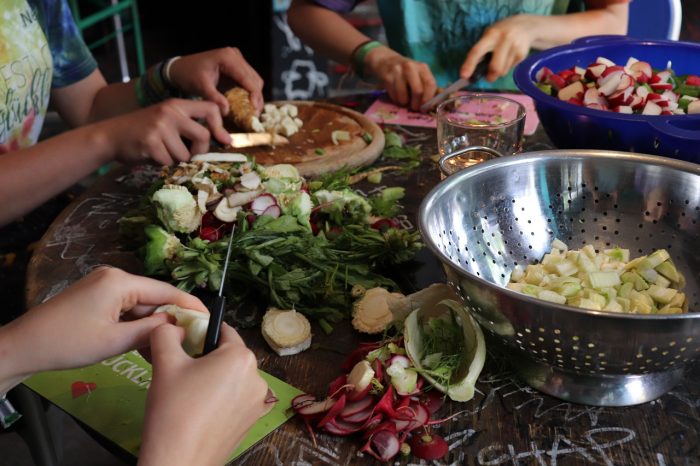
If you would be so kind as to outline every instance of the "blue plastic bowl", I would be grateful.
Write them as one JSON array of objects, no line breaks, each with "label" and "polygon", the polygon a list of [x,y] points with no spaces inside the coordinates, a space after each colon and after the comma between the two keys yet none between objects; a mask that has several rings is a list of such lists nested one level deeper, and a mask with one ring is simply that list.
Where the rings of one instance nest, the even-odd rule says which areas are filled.
[{"label": "blue plastic bowl", "polygon": [[623,66],[630,57],[649,62],[654,69],[664,69],[670,60],[676,74],[700,74],[700,44],[660,40],[641,40],[628,38],[624,36],[592,36],[577,40],[568,45],[552,48],[529,57],[518,65],[514,73],[515,82],[521,91],[533,98],[541,123],[552,142],[559,148],[579,148],[606,149],[660,155],[700,163],[700,115],[651,116],[632,114],[623,114],[586,108],[565,102],[544,93],[535,84],[535,73],[545,65],[556,73],[576,65],[585,68],[601,55]]}]

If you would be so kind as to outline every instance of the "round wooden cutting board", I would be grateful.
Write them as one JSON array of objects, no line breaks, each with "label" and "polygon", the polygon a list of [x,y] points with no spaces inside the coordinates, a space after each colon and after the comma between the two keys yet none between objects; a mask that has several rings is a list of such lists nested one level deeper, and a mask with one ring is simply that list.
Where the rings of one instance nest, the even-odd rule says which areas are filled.
[{"label": "round wooden cutting board", "polygon": [[[277,105],[290,104],[297,106],[303,125],[300,130],[289,138],[289,144],[275,147],[263,146],[239,150],[240,152],[255,156],[256,162],[265,165],[281,163],[289,163],[295,165],[302,176],[311,177],[338,170],[344,167],[358,167],[371,164],[382,154],[385,141],[384,134],[378,125],[360,113],[338,105],[320,102],[302,101],[278,101],[273,103]],[[332,140],[332,133],[337,130],[346,131],[350,134],[350,141],[339,141],[335,145]]]}]

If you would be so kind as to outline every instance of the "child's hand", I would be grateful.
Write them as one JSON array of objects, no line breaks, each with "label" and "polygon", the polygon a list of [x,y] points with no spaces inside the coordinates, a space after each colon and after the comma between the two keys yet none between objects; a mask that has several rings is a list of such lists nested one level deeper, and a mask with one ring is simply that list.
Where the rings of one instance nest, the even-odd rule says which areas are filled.
[{"label": "child's hand", "polygon": [[223,116],[229,112],[229,104],[224,95],[216,89],[222,77],[227,77],[251,93],[251,101],[259,113],[263,106],[263,100],[262,91],[264,82],[257,72],[245,60],[239,49],[227,47],[196,54],[184,56],[173,63],[169,74],[171,83],[179,89],[189,94],[201,97],[217,104]]},{"label": "child's hand", "polygon": [[94,271],[51,299],[29,311],[23,316],[0,329],[0,357],[13,366],[0,368],[0,379],[9,376],[24,377],[40,371],[82,367],[130,350],[145,347],[149,344],[149,335],[154,328],[169,321],[166,313],[151,315],[156,306],[164,304],[176,304],[182,307],[208,312],[199,299],[161,281],[129,274],[119,269],[102,267]]},{"label": "child's hand", "polygon": [[[230,143],[230,137],[224,128],[221,114],[217,105],[211,102],[179,99],[168,100],[124,115],[100,122],[94,125],[105,138],[98,143],[107,145],[113,153],[113,157],[125,162],[142,163],[151,160],[163,165],[171,165],[177,162],[189,160],[191,155],[208,152],[213,138],[225,145]],[[187,140],[191,143],[189,149],[183,140]],[[198,123],[195,119],[203,120],[203,124]]]},{"label": "child's hand", "polygon": [[460,77],[465,78],[471,77],[477,65],[488,52],[494,52],[485,78],[490,81],[494,81],[498,78],[507,74],[510,69],[526,58],[533,43],[537,29],[542,17],[531,15],[517,15],[501,20],[487,28],[481,38],[469,51],[460,70]]},{"label": "child's hand", "polygon": [[368,53],[364,65],[367,73],[376,77],[380,82],[382,88],[386,90],[391,100],[403,106],[407,106],[414,111],[418,110],[421,105],[431,99],[435,94],[437,87],[435,79],[427,64],[407,58],[386,47],[378,47]]},{"label": "child's hand", "polygon": [[170,325],[163,325],[154,330],[151,336],[151,349],[153,365],[153,377],[148,395],[142,445],[139,456],[139,465],[185,464],[218,465],[223,464],[255,421],[268,410],[265,400],[267,393],[267,383],[259,376],[255,356],[246,346],[236,331],[227,325],[222,324],[219,347],[207,355],[194,360],[182,350],[183,329]]}]

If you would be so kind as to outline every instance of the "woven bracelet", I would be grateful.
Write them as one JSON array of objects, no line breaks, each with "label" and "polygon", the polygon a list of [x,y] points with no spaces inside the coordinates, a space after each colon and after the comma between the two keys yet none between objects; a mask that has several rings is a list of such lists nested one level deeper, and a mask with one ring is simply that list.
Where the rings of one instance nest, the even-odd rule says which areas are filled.
[{"label": "woven bracelet", "polygon": [[136,97],[140,106],[145,107],[162,101],[177,95],[177,91],[166,77],[165,67],[172,63],[175,59],[171,59],[165,62],[161,62],[148,69],[146,73],[137,79],[135,85]]},{"label": "woven bracelet", "polygon": [[353,67],[357,75],[364,78],[364,62],[365,58],[370,51],[378,47],[383,46],[382,43],[374,40],[370,40],[359,45],[352,54],[351,59]]}]

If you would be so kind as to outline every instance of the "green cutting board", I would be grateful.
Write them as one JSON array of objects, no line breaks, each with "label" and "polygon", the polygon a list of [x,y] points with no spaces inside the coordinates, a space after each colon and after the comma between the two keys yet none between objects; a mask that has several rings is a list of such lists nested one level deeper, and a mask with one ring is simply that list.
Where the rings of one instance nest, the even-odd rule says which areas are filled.
[{"label": "green cutting board", "polygon": [[[136,352],[131,352],[104,361],[94,365],[79,369],[41,373],[26,380],[24,384],[37,393],[133,455],[137,457],[141,441],[147,390],[151,377],[151,365]],[[282,424],[292,416],[290,408],[292,398],[303,392],[268,374],[261,371],[262,375],[279,400],[269,413],[256,422],[242,443],[230,458],[234,459]]]}]

